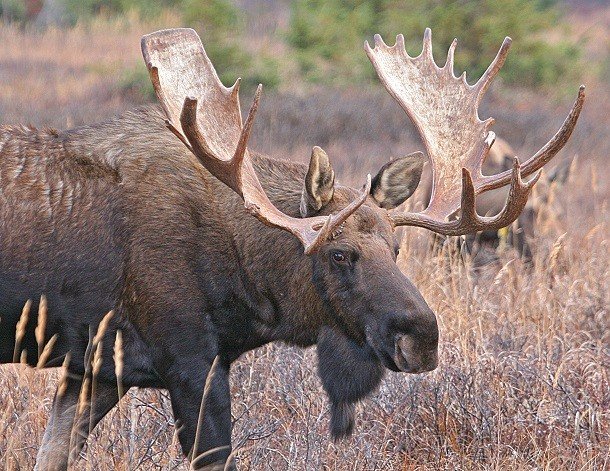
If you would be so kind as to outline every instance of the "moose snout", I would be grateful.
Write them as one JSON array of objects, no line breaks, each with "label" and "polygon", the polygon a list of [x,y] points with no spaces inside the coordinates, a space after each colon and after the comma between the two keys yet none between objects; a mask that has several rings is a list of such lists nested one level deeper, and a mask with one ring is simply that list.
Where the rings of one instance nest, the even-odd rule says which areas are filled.
[{"label": "moose snout", "polygon": [[437,344],[431,345],[422,345],[422,342],[418,342],[411,334],[405,334],[398,337],[395,341],[395,348],[393,358],[396,365],[401,371],[409,373],[421,373],[434,370],[438,364],[438,351]]},{"label": "moose snout", "polygon": [[423,297],[411,282],[401,274],[397,274],[393,279],[392,289],[385,290],[383,302],[379,304],[382,312],[377,311],[369,318],[374,322],[368,322],[365,331],[367,343],[371,346],[381,363],[390,370],[396,372],[421,373],[433,370],[438,366],[438,352],[439,330],[436,316]]}]

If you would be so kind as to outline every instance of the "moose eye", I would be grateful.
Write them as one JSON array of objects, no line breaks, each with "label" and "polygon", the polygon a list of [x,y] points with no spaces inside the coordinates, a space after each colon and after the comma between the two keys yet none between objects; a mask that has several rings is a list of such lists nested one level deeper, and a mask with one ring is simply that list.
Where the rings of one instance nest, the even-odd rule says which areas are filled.
[{"label": "moose eye", "polygon": [[334,262],[342,264],[347,262],[347,257],[345,253],[341,251],[334,251],[331,256]]}]

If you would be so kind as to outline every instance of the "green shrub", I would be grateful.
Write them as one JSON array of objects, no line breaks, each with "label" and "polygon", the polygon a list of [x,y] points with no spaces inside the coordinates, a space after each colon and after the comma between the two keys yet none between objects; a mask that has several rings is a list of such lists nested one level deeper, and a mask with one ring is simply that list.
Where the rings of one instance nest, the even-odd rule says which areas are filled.
[{"label": "green shrub", "polygon": [[295,50],[302,71],[307,79],[317,82],[340,82],[363,79],[371,76],[371,68],[362,58],[361,45],[366,34],[373,30],[379,14],[374,1],[340,0],[295,0],[291,6],[292,10],[288,38],[289,43]]},{"label": "green shrub", "polygon": [[311,81],[340,82],[368,80],[374,72],[362,50],[363,38],[371,38],[374,33],[380,33],[389,44],[393,44],[396,34],[404,33],[408,52],[417,55],[421,50],[421,40],[425,27],[432,27],[435,59],[443,64],[447,49],[454,37],[458,37],[458,49],[456,53],[456,73],[467,69],[470,82],[480,76],[496,53],[505,35],[509,35],[514,39],[513,48],[501,75],[507,83],[536,87],[554,85],[563,77],[570,78],[578,67],[578,47],[565,40],[550,41],[544,35],[561,24],[560,12],[551,0],[477,0],[328,0],[294,0],[287,40],[296,51],[302,73]]},{"label": "green shrub", "polygon": [[25,3],[21,0],[0,0],[0,15],[3,21],[12,22],[25,22],[27,15],[27,11]]}]

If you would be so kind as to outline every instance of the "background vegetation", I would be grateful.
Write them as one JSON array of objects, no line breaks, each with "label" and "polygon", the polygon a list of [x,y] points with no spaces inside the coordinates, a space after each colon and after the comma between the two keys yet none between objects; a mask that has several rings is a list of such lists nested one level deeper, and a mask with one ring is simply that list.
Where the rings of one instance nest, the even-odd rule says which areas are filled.
[{"label": "background vegetation", "polygon": [[[405,230],[399,263],[438,315],[441,333],[440,367],[433,372],[416,376],[389,373],[376,394],[362,404],[354,437],[333,444],[328,435],[328,405],[315,371],[315,351],[270,344],[237,360],[231,375],[235,440],[241,469],[268,470],[336,469],[340,470],[491,469],[568,469],[596,471],[609,468],[610,422],[610,283],[608,238],[610,185],[605,171],[610,148],[609,85],[606,72],[610,70],[610,8],[602,2],[573,1],[569,3],[537,4],[534,14],[550,12],[557,16],[531,37],[553,46],[564,41],[579,48],[580,63],[566,56],[552,66],[572,67],[573,80],[544,81],[534,90],[531,70],[511,84],[509,61],[483,103],[481,116],[493,115],[497,120],[494,130],[512,144],[519,156],[530,156],[557,130],[582,81],[587,84],[587,103],[573,137],[557,159],[576,159],[568,186],[552,189],[550,201],[542,206],[533,243],[534,265],[528,268],[509,247],[499,253],[495,262],[475,273],[470,259],[445,246],[440,253],[430,252],[429,233],[416,229]],[[231,8],[220,18],[202,13],[188,21],[204,34],[215,34],[219,44],[236,47],[249,69],[234,65],[220,52],[213,58],[226,83],[259,67],[261,77],[275,77],[275,89],[264,94],[254,130],[253,148],[279,158],[306,161],[313,144],[326,147],[340,181],[357,185],[391,157],[422,148],[403,112],[384,91],[370,83],[370,75],[350,75],[364,56],[360,46],[376,29],[358,32],[329,25],[336,47],[354,58],[324,59],[308,71],[299,56],[308,50],[295,45],[290,35],[300,11],[312,14],[304,3],[274,0],[204,3],[211,8]],[[185,25],[187,9],[168,2],[149,14],[129,3],[100,3],[59,27],[41,20],[27,11],[36,2],[20,3],[9,16],[10,0],[2,2],[4,24],[0,25],[0,113],[3,123],[26,123],[63,129],[97,121],[152,100],[139,84],[148,83],[139,49],[140,36],[158,28]],[[161,391],[133,390],[93,433],[77,470],[189,469],[179,449],[167,395]],[[60,371],[37,371],[16,365],[0,366],[0,470],[32,469]],[[490,61],[505,34],[516,39],[510,60],[531,60],[527,52],[517,50],[521,41],[529,41],[519,24],[502,23],[511,13],[497,10],[488,20],[499,22],[487,31],[494,37],[477,36],[471,22],[432,26],[439,62],[450,38],[460,38],[456,59],[472,78]],[[390,24],[399,17],[380,20],[379,30],[389,38],[402,27],[412,54],[417,53],[424,23]],[[472,2],[439,2],[436,15],[460,19],[460,7]],[[320,79],[309,75],[321,70],[330,72]],[[421,195],[414,195],[411,206],[421,205]],[[268,64],[256,65],[261,56],[270,58]],[[393,7],[391,2],[376,2],[380,7]],[[204,40],[210,54],[215,46]],[[443,14],[453,7],[455,16]]]},{"label": "background vegetation", "polygon": [[[301,69],[309,80],[329,82],[361,81],[372,78],[374,74],[365,56],[353,52],[360,49],[362,38],[369,38],[375,33],[380,33],[390,45],[398,33],[421,31],[430,26],[435,33],[434,50],[437,60],[442,64],[449,46],[456,34],[460,33],[459,51],[456,64],[458,71],[468,70],[476,78],[487,68],[489,58],[494,56],[508,30],[515,41],[515,50],[505,66],[503,76],[506,83],[538,87],[556,83],[561,79],[574,77],[572,72],[578,63],[578,48],[574,42],[562,39],[551,41],[544,35],[552,28],[564,27],[559,10],[554,1],[528,0],[470,0],[458,1],[436,0],[298,0],[292,3],[292,12],[288,37],[289,43],[295,48]],[[413,57],[421,52],[421,40],[415,35],[407,34],[407,49]]]},{"label": "background vegetation", "polygon": [[[434,50],[438,61],[443,62],[447,48],[456,35],[460,36],[457,72],[468,70],[471,78],[480,76],[508,32],[514,40],[513,52],[504,68],[503,79],[507,84],[539,88],[572,82],[578,75],[583,38],[568,35],[569,24],[561,14],[565,7],[556,0],[382,0],[307,0],[275,1],[270,3],[290,12],[286,26],[278,30],[273,39],[286,47],[288,59],[296,63],[286,71],[298,69],[297,80],[314,83],[339,85],[369,83],[374,79],[374,72],[362,50],[363,38],[371,39],[374,33],[380,33],[390,44],[398,32],[406,33],[408,51],[413,55],[420,53],[421,41],[419,32],[430,26],[435,33]],[[242,74],[246,79],[246,86],[261,83],[268,87],[288,86],[296,78],[280,71],[277,57],[262,48],[254,55],[244,48],[246,19],[241,4],[249,2],[226,0],[52,0],[4,0],[0,5],[5,20],[37,25],[87,23],[102,15],[109,18],[121,18],[127,15],[135,15],[145,21],[154,21],[169,13],[183,25],[194,27],[201,35],[210,56],[222,71],[222,78],[229,82]],[[140,71],[126,76],[126,87],[140,87],[145,95],[152,96],[146,75]]]}]

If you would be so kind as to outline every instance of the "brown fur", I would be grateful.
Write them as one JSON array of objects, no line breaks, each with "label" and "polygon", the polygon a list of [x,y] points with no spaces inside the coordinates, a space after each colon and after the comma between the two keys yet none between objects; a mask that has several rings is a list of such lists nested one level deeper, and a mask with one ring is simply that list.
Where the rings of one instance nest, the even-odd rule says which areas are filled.
[{"label": "brown fur", "polygon": [[[276,339],[306,347],[318,342],[319,371],[332,403],[331,431],[336,438],[349,434],[353,428],[354,404],[377,387],[385,366],[396,371],[420,372],[435,368],[438,331],[434,315],[414,286],[401,273],[395,263],[395,242],[390,218],[371,196],[313,256],[305,256],[298,240],[286,232],[265,226],[245,211],[240,197],[210,175],[165,127],[161,113],[155,108],[131,112],[104,123],[63,132],[4,127],[0,131],[0,313],[0,362],[12,362],[16,323],[24,301],[47,296],[48,315],[45,339],[59,335],[48,364],[57,366],[70,351],[69,374],[88,377],[89,342],[102,317],[111,309],[115,311],[103,340],[103,363],[97,378],[107,389],[116,383],[111,347],[118,329],[122,330],[125,362],[122,380],[126,389],[132,386],[168,388],[177,422],[181,423],[180,439],[186,455],[193,447],[203,384],[215,356],[221,357],[206,410],[198,452],[225,446],[205,458],[204,463],[224,462],[230,451],[231,422],[228,374],[231,363],[244,352]],[[256,172],[271,201],[284,212],[298,218],[307,167],[252,154]],[[39,469],[63,469],[68,463],[68,450],[48,450],[67,440],[65,426],[48,429],[39,459]],[[331,199],[317,214],[333,214],[355,198],[357,191],[336,185]],[[56,398],[51,426],[71,420],[77,399],[74,394]],[[37,362],[36,315],[31,317],[22,346],[31,365]],[[97,422],[119,396],[94,415]]]}]

